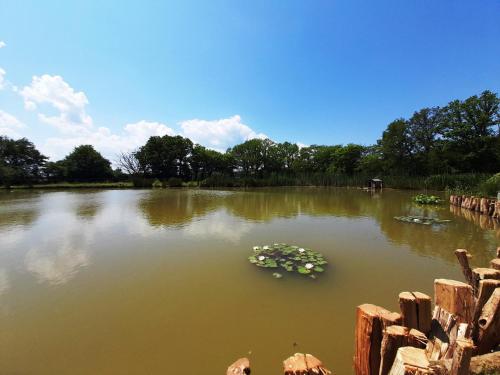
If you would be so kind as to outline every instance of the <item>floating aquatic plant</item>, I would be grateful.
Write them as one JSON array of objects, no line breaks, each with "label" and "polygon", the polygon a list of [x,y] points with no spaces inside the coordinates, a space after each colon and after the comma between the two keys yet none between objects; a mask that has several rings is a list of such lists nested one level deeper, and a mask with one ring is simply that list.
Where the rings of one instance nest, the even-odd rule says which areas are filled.
[{"label": "floating aquatic plant", "polygon": [[432,205],[441,204],[442,200],[438,197],[433,195],[419,194],[412,198],[414,202],[419,204]]},{"label": "floating aquatic plant", "polygon": [[[276,243],[271,245],[253,247],[253,254],[248,258],[251,263],[259,267],[276,269],[281,268],[289,272],[293,272],[308,276],[312,278],[316,278],[316,274],[324,272],[324,267],[327,263],[322,254],[307,248],[303,248],[282,243]],[[272,277],[281,278],[283,275],[278,272],[274,272]]]},{"label": "floating aquatic plant", "polygon": [[444,220],[440,219],[421,216],[397,216],[393,218],[395,219],[404,222],[418,224],[426,225],[441,224],[445,224],[451,221],[452,220]]}]

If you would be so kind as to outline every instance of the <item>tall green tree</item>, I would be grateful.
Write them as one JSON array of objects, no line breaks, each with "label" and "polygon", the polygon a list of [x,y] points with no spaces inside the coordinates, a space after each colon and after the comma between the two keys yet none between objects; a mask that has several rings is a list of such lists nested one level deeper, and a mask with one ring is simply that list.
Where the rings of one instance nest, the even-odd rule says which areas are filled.
[{"label": "tall green tree", "polygon": [[0,185],[8,186],[16,184],[31,184],[40,180],[42,176],[42,171],[47,158],[37,150],[33,143],[24,138],[18,140],[14,140],[4,136],[0,136]]},{"label": "tall green tree", "polygon": [[379,144],[385,171],[392,174],[406,174],[413,173],[414,169],[412,165],[412,153],[413,145],[409,134],[409,130],[407,121],[401,118],[391,122],[383,133]]},{"label": "tall green tree", "polygon": [[91,145],[76,146],[74,150],[61,161],[61,166],[65,169],[64,174],[67,181],[78,182],[104,181],[113,178],[113,173],[110,161],[105,158]]},{"label": "tall green tree", "polygon": [[139,149],[135,155],[143,171],[150,176],[157,178],[167,178],[174,177],[183,178],[188,178],[190,174],[189,158],[193,149],[193,144],[190,139],[179,136],[172,136],[166,135],[161,137],[157,136],[150,137],[146,144]]}]

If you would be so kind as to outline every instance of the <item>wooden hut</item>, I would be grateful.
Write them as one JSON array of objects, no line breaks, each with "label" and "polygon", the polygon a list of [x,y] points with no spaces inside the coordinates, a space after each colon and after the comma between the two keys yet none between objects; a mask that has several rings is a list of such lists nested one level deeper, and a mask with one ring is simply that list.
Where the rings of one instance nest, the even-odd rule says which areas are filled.
[{"label": "wooden hut", "polygon": [[367,187],[370,189],[376,190],[377,189],[382,189],[383,187],[383,182],[382,180],[377,178],[373,178],[373,179],[367,181]]}]

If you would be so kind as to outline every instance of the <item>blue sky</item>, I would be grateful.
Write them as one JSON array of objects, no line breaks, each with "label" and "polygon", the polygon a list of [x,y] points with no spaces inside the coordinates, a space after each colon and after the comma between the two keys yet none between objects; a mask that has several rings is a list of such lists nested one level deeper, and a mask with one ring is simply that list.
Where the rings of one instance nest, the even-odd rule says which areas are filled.
[{"label": "blue sky", "polygon": [[265,136],[277,141],[287,140],[304,144],[374,143],[392,119],[410,116],[413,111],[426,106],[443,105],[452,99],[470,96],[486,89],[500,92],[500,2],[496,0],[436,0],[248,1],[43,1],[1,0],[0,5],[0,79],[0,133],[14,137],[27,136],[44,152],[57,160],[79,143],[90,143],[111,159],[121,150],[134,149],[154,134],[181,134],[209,147],[222,150],[247,138]]}]

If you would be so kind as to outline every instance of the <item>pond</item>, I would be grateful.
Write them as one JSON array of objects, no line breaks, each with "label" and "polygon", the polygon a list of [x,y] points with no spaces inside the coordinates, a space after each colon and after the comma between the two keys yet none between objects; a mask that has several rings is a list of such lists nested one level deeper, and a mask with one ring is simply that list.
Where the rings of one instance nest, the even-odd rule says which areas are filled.
[{"label": "pond", "polygon": [[[0,367],[3,373],[49,374],[143,374],[148,373],[223,374],[230,363],[242,356],[249,356],[256,374],[280,374],[282,360],[297,351],[312,353],[338,374],[351,374],[355,307],[367,301],[395,310],[399,291],[408,290],[432,294],[433,279],[438,277],[463,279],[452,251],[466,247],[473,255],[472,265],[485,265],[494,255],[494,250],[500,243],[500,225],[488,219],[446,204],[436,207],[422,207],[411,202],[414,192],[390,190],[374,193],[351,189],[295,188],[278,188],[255,190],[143,190],[21,191],[0,193]],[[255,245],[286,243],[312,249],[322,254],[328,262],[324,272],[315,280],[300,275],[285,274],[283,278],[273,278],[270,270],[257,267],[247,261]],[[419,225],[397,221],[394,216],[432,216],[452,221],[443,225]]]}]

